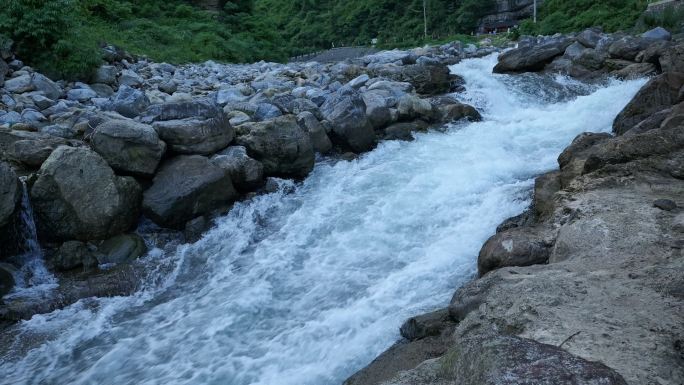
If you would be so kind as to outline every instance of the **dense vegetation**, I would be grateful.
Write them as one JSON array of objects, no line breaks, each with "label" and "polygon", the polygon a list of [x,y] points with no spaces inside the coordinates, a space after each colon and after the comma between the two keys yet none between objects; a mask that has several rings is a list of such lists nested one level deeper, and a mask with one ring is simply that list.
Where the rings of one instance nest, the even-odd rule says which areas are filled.
[{"label": "dense vegetation", "polygon": [[[4,0],[0,12],[0,41],[12,38],[20,58],[55,77],[84,77],[100,62],[98,44],[115,44],[135,54],[148,56],[155,60],[175,63],[204,61],[209,59],[234,62],[249,62],[263,59],[281,61],[295,55],[342,45],[366,45],[377,38],[379,47],[415,46],[427,42],[466,37],[474,31],[481,16],[493,10],[495,0],[230,0],[220,0],[215,11],[202,10],[195,5],[201,0]],[[645,9],[648,0],[546,0],[540,10],[538,23],[524,22],[519,32],[530,34],[549,34],[572,31],[598,25],[609,31],[631,29]],[[681,15],[667,13],[660,19],[641,18],[641,24],[674,26],[681,22]]]},{"label": "dense vegetation", "polygon": [[602,26],[608,32],[632,29],[646,8],[647,0],[546,0],[539,10],[539,21],[536,25],[529,21],[525,22],[521,27],[522,32],[528,34],[538,34],[547,35],[559,32],[571,32],[595,26]]}]

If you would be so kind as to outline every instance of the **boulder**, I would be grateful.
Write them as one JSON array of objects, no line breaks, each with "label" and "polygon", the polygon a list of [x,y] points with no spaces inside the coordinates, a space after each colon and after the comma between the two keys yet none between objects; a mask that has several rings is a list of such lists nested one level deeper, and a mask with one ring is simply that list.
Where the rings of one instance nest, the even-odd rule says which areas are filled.
[{"label": "boulder", "polygon": [[179,156],[163,163],[154,179],[150,188],[144,192],[143,205],[143,212],[159,226],[181,229],[187,221],[199,216],[210,213],[216,210],[226,208],[236,200],[237,194],[232,184],[230,175],[223,169],[211,162],[208,158],[197,155]]},{"label": "boulder", "polygon": [[233,141],[235,133],[233,128],[230,124],[228,118],[222,109],[207,101],[198,100],[187,102],[167,103],[153,106],[147,111],[143,121],[151,121],[160,138],[167,143],[169,150],[180,154],[193,154],[210,155],[226,147]]},{"label": "boulder", "polygon": [[400,140],[411,141],[414,139],[412,133],[414,132],[427,130],[428,126],[428,123],[422,120],[417,120],[413,122],[400,122],[392,124],[382,130],[382,139],[387,140]]},{"label": "boulder", "polygon": [[232,182],[237,190],[244,193],[256,190],[265,184],[264,169],[262,164],[258,161],[249,157],[246,148],[241,146],[231,146],[214,155],[211,159],[212,163],[225,170],[229,173]]},{"label": "boulder", "polygon": [[313,113],[306,111],[297,115],[297,119],[298,123],[304,130],[308,132],[315,152],[325,154],[332,150],[332,143],[327,134],[325,129],[314,115]]},{"label": "boulder", "polygon": [[439,335],[448,325],[453,324],[453,322],[450,317],[448,309],[442,309],[433,312],[413,317],[404,322],[404,323],[400,328],[400,334],[409,341],[413,341],[425,338],[431,336]]},{"label": "boulder", "polygon": [[145,93],[125,85],[121,85],[118,91],[112,98],[109,104],[109,109],[113,110],[126,117],[131,118],[136,117],[146,110],[151,103]]},{"label": "boulder", "polygon": [[684,73],[684,43],[680,43],[673,46],[669,49],[664,50],[663,54],[659,58],[659,63],[661,68],[663,72],[673,72]]},{"label": "boulder", "polygon": [[113,119],[98,125],[92,133],[91,142],[93,149],[105,159],[113,169],[119,172],[146,177],[152,176],[165,152],[166,146],[152,126],[129,120],[122,120]]},{"label": "boulder", "polygon": [[374,76],[388,79],[399,82],[406,82],[411,84],[419,94],[432,95],[447,93],[452,89],[452,83],[457,81],[458,77],[451,74],[448,66],[442,64],[438,65],[425,65],[413,64],[402,66],[384,66],[373,69],[371,72]]},{"label": "boulder", "polygon": [[1,58],[0,59],[0,87],[4,86],[5,77],[9,70],[9,67],[5,61]]},{"label": "boulder", "polygon": [[40,73],[33,73],[31,76],[32,91],[33,90],[41,92],[50,99],[55,100],[59,99],[63,93],[63,91],[59,85]]},{"label": "boulder", "polygon": [[642,34],[641,37],[651,40],[656,40],[671,41],[672,37],[671,33],[665,29],[661,27],[656,27]]},{"label": "boulder", "polygon": [[533,205],[535,215],[539,218],[543,218],[552,214],[555,208],[555,195],[561,188],[560,172],[554,171],[538,176],[535,181]]},{"label": "boulder", "polygon": [[657,68],[654,64],[650,63],[633,63],[623,68],[613,72],[614,76],[620,79],[635,79],[647,77],[657,74]]},{"label": "boulder", "polygon": [[22,195],[22,186],[16,174],[9,164],[0,161],[0,246],[0,260],[11,256],[17,253],[18,247],[16,236],[16,229],[19,219],[20,204]]},{"label": "boulder", "polygon": [[68,144],[68,140],[42,133],[15,130],[9,131],[0,131],[0,157],[17,162],[29,168],[36,168],[40,167],[53,151],[59,146]]},{"label": "boulder", "polygon": [[95,72],[92,77],[92,83],[100,83],[110,85],[115,85],[116,83],[118,72],[117,68],[115,66],[107,65],[101,65]]},{"label": "boulder", "polygon": [[602,37],[600,31],[591,28],[585,30],[579,34],[578,34],[576,38],[579,43],[586,47],[591,48],[595,48]]},{"label": "boulder", "polygon": [[613,132],[617,135],[622,135],[630,129],[653,114],[657,112],[670,107],[680,101],[680,90],[684,85],[684,73],[669,72],[661,75],[652,79],[646,84],[641,89],[636,95],[618,115],[613,124]]},{"label": "boulder", "polygon": [[544,241],[542,237],[529,231],[529,229],[521,228],[515,228],[495,234],[483,246],[478,256],[478,271],[481,277],[488,272],[504,267],[517,266],[528,266],[536,264],[543,264],[547,262],[549,258],[551,244]]},{"label": "boulder", "polygon": [[31,77],[29,74],[25,74],[11,78],[6,80],[4,86],[5,90],[11,93],[23,93],[31,91],[35,89],[31,81]]},{"label": "boulder", "polygon": [[256,122],[246,123],[240,126],[236,143],[245,147],[250,156],[260,161],[264,166],[265,174],[269,176],[291,177],[300,178],[307,176],[313,168],[315,157],[310,135],[299,126],[295,116],[288,115],[263,122]]},{"label": "boulder", "polygon": [[63,243],[54,255],[50,259],[52,266],[59,271],[67,271],[79,268],[89,270],[97,267],[98,262],[94,254],[85,243],[78,241],[68,241]]},{"label": "boulder", "polygon": [[119,84],[131,87],[139,87],[143,84],[144,80],[142,77],[135,72],[131,70],[123,70],[120,75],[118,80]]},{"label": "boulder", "polygon": [[643,38],[627,36],[617,40],[611,44],[608,53],[614,58],[634,61],[638,53],[647,48],[649,44],[648,40]]},{"label": "boulder", "polygon": [[332,140],[338,144],[348,148],[355,152],[363,152],[371,150],[375,145],[376,141],[373,129],[366,114],[366,105],[358,92],[350,87],[344,87],[328,97],[326,101],[320,108],[324,118],[332,124]]},{"label": "boulder", "polygon": [[101,244],[98,247],[97,261],[102,265],[111,264],[120,264],[129,263],[146,254],[148,249],[143,239],[138,234],[122,234],[106,240]]},{"label": "boulder", "polygon": [[499,61],[494,68],[494,73],[508,73],[531,72],[540,71],[557,56],[563,54],[567,48],[573,43],[572,39],[562,37],[550,39],[536,44],[523,46],[503,53],[499,57]]},{"label": "boulder", "polygon": [[140,209],[141,188],[133,178],[116,176],[104,159],[98,153],[83,147],[77,148],[62,146],[53,151],[37,173],[37,179],[31,189],[31,197],[39,234],[42,239],[52,241],[105,239],[130,229],[137,221]]},{"label": "boulder", "polygon": [[73,101],[83,102],[88,101],[99,96],[97,93],[89,87],[87,88],[75,88],[67,91],[67,99]]},{"label": "boulder", "polygon": [[441,105],[437,107],[436,116],[436,120],[443,123],[447,123],[457,121],[463,119],[467,119],[470,121],[481,121],[483,116],[472,106],[465,104],[456,101],[445,105]]},{"label": "boulder", "polygon": [[397,107],[400,119],[405,120],[421,119],[429,122],[435,118],[436,113],[432,105],[428,100],[419,98],[413,95],[406,95],[399,100]]},{"label": "boulder", "polygon": [[398,116],[393,116],[392,110],[397,104],[397,99],[391,91],[383,89],[375,89],[365,92],[361,95],[366,105],[366,114],[371,125],[376,129],[385,127],[395,121]]}]

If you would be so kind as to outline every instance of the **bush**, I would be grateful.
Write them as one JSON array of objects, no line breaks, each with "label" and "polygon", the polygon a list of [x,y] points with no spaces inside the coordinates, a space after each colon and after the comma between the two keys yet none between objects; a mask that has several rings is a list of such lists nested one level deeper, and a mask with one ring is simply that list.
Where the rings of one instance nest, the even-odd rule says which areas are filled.
[{"label": "bush", "polygon": [[24,60],[50,76],[57,77],[74,78],[88,76],[99,62],[98,53],[94,46],[78,33],[80,22],[78,18],[79,12],[78,4],[72,0],[5,0],[7,5],[0,11],[0,33],[14,40],[17,54]]}]

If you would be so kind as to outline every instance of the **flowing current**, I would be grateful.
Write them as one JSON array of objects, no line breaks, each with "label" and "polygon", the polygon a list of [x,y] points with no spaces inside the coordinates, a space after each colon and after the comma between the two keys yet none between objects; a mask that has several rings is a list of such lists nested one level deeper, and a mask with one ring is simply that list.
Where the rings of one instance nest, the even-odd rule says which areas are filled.
[{"label": "flowing current", "polygon": [[484,117],[484,122],[455,124],[442,130],[417,135],[414,142],[383,142],[375,150],[351,162],[321,161],[303,183],[280,182],[280,190],[239,204],[196,244],[179,246],[175,252],[152,251],[145,260],[152,265],[169,265],[155,280],[133,296],[86,300],[51,314],[36,316],[9,330],[3,340],[10,345],[0,358],[0,384],[149,384],[310,385],[339,384],[399,338],[398,327],[408,317],[446,305],[456,288],[475,275],[478,250],[503,219],[520,213],[529,205],[534,176],[557,167],[556,158],[578,133],[586,131],[610,131],[612,120],[642,85],[644,81],[609,82],[601,86],[588,86],[560,77],[491,75],[496,56],[461,62],[451,69],[465,78],[467,91],[457,97],[478,107]]}]

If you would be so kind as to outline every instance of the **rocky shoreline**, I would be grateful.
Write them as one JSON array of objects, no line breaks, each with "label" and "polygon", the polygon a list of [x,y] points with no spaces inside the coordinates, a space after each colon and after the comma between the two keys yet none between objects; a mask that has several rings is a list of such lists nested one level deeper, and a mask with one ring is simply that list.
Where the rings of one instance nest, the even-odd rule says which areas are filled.
[{"label": "rocky shoreline", "polygon": [[[409,319],[400,329],[403,339],[377,358],[374,362],[347,380],[346,385],[394,384],[680,384],[684,382],[684,205],[684,62],[682,40],[671,42],[664,40],[644,48],[648,51],[661,49],[658,64],[664,73],[652,78],[616,118],[612,135],[585,133],[576,138],[558,158],[560,169],[538,177],[535,184],[533,204],[528,211],[501,224],[495,235],[486,242],[478,257],[479,277],[457,290],[447,308]],[[523,46],[501,55],[496,71],[545,70],[566,58],[568,52],[544,59],[545,64],[531,64],[532,51],[548,51],[543,38],[541,45]],[[626,44],[644,47],[645,42],[633,37],[616,40]],[[526,58],[525,67],[511,67],[510,58]],[[584,48],[584,55],[594,55],[593,48]],[[569,47],[577,43],[556,39]],[[630,58],[646,57],[642,51]],[[657,72],[655,63],[647,66]],[[578,35],[594,34],[591,30]]]},{"label": "rocky shoreline", "polygon": [[[412,133],[463,119],[480,120],[477,110],[443,94],[462,90],[463,80],[449,72],[448,66],[466,58],[487,56],[500,48],[453,43],[404,51],[385,51],[335,64],[312,63],[227,65],[210,62],[198,65],[179,66],[138,60],[112,47],[105,48],[105,63],[88,83],[52,81],[5,52],[0,53],[0,255],[0,296],[12,291],[26,248],[22,200],[25,193],[33,207],[36,231],[49,269],[57,278],[60,285],[43,298],[29,300],[8,296],[0,304],[0,323],[10,323],[63,307],[86,297],[129,294],[138,288],[145,270],[136,260],[151,248],[172,248],[180,242],[194,242],[238,201],[272,189],[271,178],[303,179],[321,156],[348,160],[373,149],[379,140],[412,140]],[[578,137],[559,158],[560,170],[537,179],[534,205],[528,213],[505,222],[483,248],[478,261],[481,277],[458,290],[449,308],[411,319],[400,329],[405,339],[349,380],[347,384],[498,383],[505,377],[509,383],[682,383],[682,240],[683,152],[684,53],[682,40],[657,29],[639,37],[588,30],[578,34],[521,39],[517,47],[502,54],[496,72],[546,71],[588,80],[656,75],[615,121],[616,136],[589,134]]]}]

